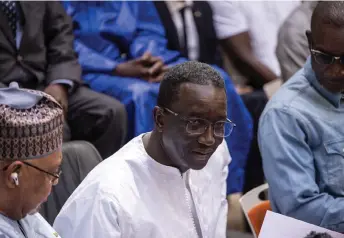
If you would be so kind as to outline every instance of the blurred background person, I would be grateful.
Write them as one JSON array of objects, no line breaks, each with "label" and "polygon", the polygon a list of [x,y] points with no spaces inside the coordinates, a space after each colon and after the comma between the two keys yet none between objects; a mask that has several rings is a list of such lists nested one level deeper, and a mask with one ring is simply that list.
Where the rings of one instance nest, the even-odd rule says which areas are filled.
[{"label": "blurred background person", "polygon": [[97,149],[103,158],[108,157],[120,148],[125,141],[127,120],[126,113],[123,105],[116,100],[112,98],[89,89],[81,80],[81,70],[76,53],[73,48],[73,42],[74,38],[71,19],[66,13],[60,2],[56,1],[40,1],[36,2],[24,1],[0,1],[0,84],[6,87],[10,82],[15,81],[22,87],[40,90],[50,94],[62,105],[65,117],[64,134],[64,141],[77,140],[85,140],[91,142]]},{"label": "blurred background person", "polygon": [[302,68],[305,63],[308,56],[310,55],[308,45],[306,34],[306,30],[310,30],[311,17],[312,13],[318,2],[319,1],[304,1],[301,5],[296,8],[286,20],[281,27],[279,31],[278,38],[278,42],[276,52],[277,58],[279,62],[281,69],[281,78],[285,81],[295,74],[296,72]]}]

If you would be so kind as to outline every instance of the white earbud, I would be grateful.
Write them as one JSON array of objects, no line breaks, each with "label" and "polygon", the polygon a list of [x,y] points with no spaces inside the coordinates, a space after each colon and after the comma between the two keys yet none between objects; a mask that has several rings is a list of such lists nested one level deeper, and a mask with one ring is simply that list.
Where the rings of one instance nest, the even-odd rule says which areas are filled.
[{"label": "white earbud", "polygon": [[13,173],[12,172],[11,177],[13,181],[16,186],[20,186],[19,185],[18,173]]}]

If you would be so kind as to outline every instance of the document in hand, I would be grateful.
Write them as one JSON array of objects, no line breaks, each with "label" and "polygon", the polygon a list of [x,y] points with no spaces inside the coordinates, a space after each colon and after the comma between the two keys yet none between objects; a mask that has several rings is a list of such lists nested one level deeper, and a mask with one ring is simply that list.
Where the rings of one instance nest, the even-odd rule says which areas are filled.
[{"label": "document in hand", "polygon": [[[259,238],[306,238],[311,237],[332,238],[344,238],[344,234],[342,234],[311,224],[289,217],[269,211],[266,214],[259,236]],[[318,234],[318,236],[315,235]]]}]

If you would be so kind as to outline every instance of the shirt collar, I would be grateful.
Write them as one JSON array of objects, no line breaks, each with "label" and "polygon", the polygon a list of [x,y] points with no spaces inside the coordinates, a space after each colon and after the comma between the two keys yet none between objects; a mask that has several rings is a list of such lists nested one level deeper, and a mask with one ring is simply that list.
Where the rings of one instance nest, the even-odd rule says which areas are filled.
[{"label": "shirt collar", "polygon": [[193,5],[193,1],[191,0],[186,0],[184,1],[165,1],[165,2],[170,10],[174,12],[178,12],[185,7],[192,7]]},{"label": "shirt collar", "polygon": [[305,75],[307,79],[316,90],[325,98],[332,104],[337,108],[339,108],[341,103],[342,94],[340,93],[333,93],[329,91],[322,86],[317,79],[315,74],[312,68],[311,61],[311,57],[309,56],[304,67],[304,69]]}]

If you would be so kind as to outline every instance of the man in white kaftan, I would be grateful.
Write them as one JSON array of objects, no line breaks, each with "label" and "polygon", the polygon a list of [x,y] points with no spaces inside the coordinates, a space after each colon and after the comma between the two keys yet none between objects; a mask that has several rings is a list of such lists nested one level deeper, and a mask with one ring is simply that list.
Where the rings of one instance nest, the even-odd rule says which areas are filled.
[{"label": "man in white kaftan", "polygon": [[98,165],[86,178],[67,201],[54,223],[54,227],[63,238],[73,238],[77,237],[88,238],[115,238],[119,237],[132,238],[164,238],[170,237],[191,238],[195,237],[212,238],[226,238],[227,211],[226,190],[226,181],[230,156],[224,137],[230,134],[235,124],[227,118],[226,107],[226,97],[223,80],[219,74],[208,65],[196,62],[187,62],[174,67],[167,72],[161,84],[157,107],[154,110],[155,128],[152,132],[140,135],[132,140],[115,154]]}]

